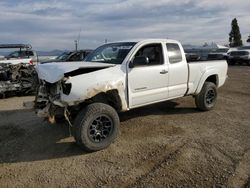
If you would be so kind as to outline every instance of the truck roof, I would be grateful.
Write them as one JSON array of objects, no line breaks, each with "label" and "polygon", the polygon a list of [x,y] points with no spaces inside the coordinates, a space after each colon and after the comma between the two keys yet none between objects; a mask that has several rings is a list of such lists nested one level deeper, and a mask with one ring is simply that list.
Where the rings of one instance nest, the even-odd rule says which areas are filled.
[{"label": "truck roof", "polygon": [[169,39],[159,38],[152,38],[148,39],[131,39],[120,41],[116,41],[119,42],[137,42],[135,43],[142,42],[163,42],[176,43],[180,43],[176,40]]},{"label": "truck roof", "polygon": [[32,49],[32,46],[29,44],[0,44],[0,49],[11,48],[17,48],[22,49],[23,48],[28,49]]}]

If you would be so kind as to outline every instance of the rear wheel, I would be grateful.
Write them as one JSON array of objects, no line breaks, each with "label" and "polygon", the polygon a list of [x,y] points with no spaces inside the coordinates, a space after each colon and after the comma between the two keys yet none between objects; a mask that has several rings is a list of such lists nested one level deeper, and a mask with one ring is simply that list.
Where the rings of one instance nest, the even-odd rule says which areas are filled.
[{"label": "rear wheel", "polygon": [[195,96],[195,101],[197,108],[203,111],[207,111],[213,109],[216,103],[217,99],[217,88],[215,84],[211,82],[205,82],[200,93],[199,94]]},{"label": "rear wheel", "polygon": [[77,143],[79,145],[86,151],[96,151],[101,150],[107,147],[114,141],[118,134],[120,124],[119,117],[115,109],[110,106],[106,104],[100,103],[94,103],[87,106],[78,114],[74,123],[74,136]]}]

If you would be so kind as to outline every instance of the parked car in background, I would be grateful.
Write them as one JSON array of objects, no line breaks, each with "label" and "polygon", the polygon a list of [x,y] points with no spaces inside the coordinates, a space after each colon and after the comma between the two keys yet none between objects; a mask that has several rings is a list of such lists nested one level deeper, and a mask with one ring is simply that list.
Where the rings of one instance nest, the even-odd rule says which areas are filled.
[{"label": "parked car in background", "polygon": [[39,56],[37,52],[34,50],[32,50],[32,46],[28,44],[0,44],[0,49],[19,49],[14,51],[13,51],[6,55],[2,57],[0,57],[0,63],[9,63],[14,64],[23,63],[36,64],[39,62],[50,61],[48,60],[55,58],[52,56]]},{"label": "parked car in background", "polygon": [[28,44],[0,44],[0,49],[19,49],[11,52],[2,59],[1,58],[0,63],[17,64],[33,64],[37,63],[38,59],[36,52],[33,49],[32,51],[32,46]]},{"label": "parked car in background", "polygon": [[42,62],[44,61],[39,62],[43,64],[45,63],[58,62],[68,62],[79,61],[83,61],[86,57],[86,56],[92,52],[92,50],[81,50],[77,51],[70,51],[64,52],[60,55],[58,56],[54,59],[53,59],[46,61]]},{"label": "parked car in background", "polygon": [[0,95],[1,97],[11,95],[11,96],[16,95],[23,95],[30,94],[34,92],[35,92],[37,83],[37,74],[35,70],[33,65],[25,64],[21,63],[17,64],[4,63],[0,63]]},{"label": "parked car in background", "polygon": [[10,60],[11,63],[11,60],[20,59],[20,60],[23,59],[31,59],[33,63],[37,63],[38,61],[38,57],[35,51],[33,50],[18,50],[20,51],[15,51],[10,53],[9,55],[5,56],[5,59]]},{"label": "parked car in background", "polygon": [[192,62],[196,61],[199,61],[200,60],[200,56],[198,54],[194,53],[185,53],[186,58],[187,62],[189,62],[194,61]]},{"label": "parked car in background", "polygon": [[228,56],[227,61],[229,65],[233,65],[237,63],[237,64],[241,65],[245,63],[245,64],[250,65],[250,49],[240,48],[241,49],[230,51],[228,54]]},{"label": "parked car in background", "polygon": [[1,46],[0,44],[0,49],[10,49],[16,48],[20,49],[10,53],[1,60],[0,61],[0,96],[12,95],[23,94],[29,94],[34,92],[35,90],[36,81],[37,76],[33,63],[37,61],[37,57],[36,53],[32,50],[31,51],[32,46],[25,44],[2,44]]},{"label": "parked car in background", "polygon": [[222,49],[217,49],[210,53],[208,55],[207,59],[210,60],[222,60],[227,59],[228,54],[227,53],[229,50],[229,48],[220,48]]}]

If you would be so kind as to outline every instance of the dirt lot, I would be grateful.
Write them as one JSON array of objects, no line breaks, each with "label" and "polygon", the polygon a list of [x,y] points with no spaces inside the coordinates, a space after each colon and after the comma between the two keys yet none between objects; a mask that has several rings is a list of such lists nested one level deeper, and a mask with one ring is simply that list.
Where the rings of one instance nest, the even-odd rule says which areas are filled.
[{"label": "dirt lot", "polygon": [[74,139],[70,137],[67,125],[49,125],[44,121],[40,119],[31,111],[22,109],[22,101],[32,99],[32,97],[19,97],[0,100],[0,187],[238,187],[250,187],[250,67],[230,67],[229,72],[229,78],[225,86],[219,90],[219,96],[216,108],[209,112],[200,112],[195,109],[193,98],[188,97],[135,110],[120,115],[121,121],[121,133],[118,140],[107,149],[103,151],[92,153],[86,153],[80,150],[74,143]]}]

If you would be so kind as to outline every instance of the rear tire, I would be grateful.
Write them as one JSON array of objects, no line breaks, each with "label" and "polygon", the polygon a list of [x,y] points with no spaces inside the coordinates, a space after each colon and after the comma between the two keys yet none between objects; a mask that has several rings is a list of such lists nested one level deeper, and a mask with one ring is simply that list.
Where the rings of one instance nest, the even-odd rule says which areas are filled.
[{"label": "rear tire", "polygon": [[211,82],[205,82],[200,93],[199,94],[195,96],[195,101],[197,108],[203,111],[208,111],[214,108],[215,105],[217,100],[217,88],[215,84]]},{"label": "rear tire", "polygon": [[78,145],[86,151],[98,151],[107,148],[116,138],[119,132],[120,122],[119,117],[115,109],[110,106],[106,104],[100,103],[92,103],[87,106],[78,114],[76,118],[73,126],[74,136],[76,141]]}]

